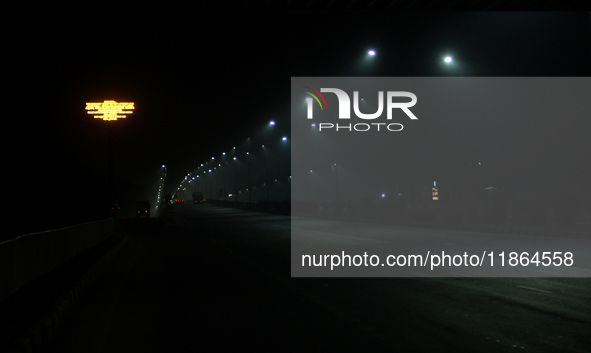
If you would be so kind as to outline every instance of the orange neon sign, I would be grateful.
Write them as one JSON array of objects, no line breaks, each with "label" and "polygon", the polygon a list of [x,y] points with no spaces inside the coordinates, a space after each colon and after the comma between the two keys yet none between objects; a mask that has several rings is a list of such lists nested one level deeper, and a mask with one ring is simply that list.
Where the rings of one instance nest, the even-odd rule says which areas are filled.
[{"label": "orange neon sign", "polygon": [[117,102],[113,100],[106,100],[102,103],[98,102],[97,103],[87,102],[85,110],[86,109],[88,114],[92,115],[96,118],[102,119],[106,121],[112,121],[116,120],[120,118],[126,118],[126,114],[132,114],[135,108],[133,102]]}]

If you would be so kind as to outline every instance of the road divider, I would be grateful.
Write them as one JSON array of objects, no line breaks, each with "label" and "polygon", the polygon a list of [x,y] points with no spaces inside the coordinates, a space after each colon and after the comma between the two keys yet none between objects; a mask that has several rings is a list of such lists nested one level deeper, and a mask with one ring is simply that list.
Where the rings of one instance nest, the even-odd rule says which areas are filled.
[{"label": "road divider", "polygon": [[114,219],[108,219],[86,223],[59,229],[23,235],[0,243],[0,301],[5,299],[15,293],[18,289],[60,265],[80,253],[102,242],[114,234]]}]

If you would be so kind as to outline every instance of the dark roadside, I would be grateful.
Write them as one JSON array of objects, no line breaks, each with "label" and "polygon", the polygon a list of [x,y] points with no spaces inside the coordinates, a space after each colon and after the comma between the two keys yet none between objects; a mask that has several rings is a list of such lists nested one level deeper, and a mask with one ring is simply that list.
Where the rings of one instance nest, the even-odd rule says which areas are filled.
[{"label": "dark roadside", "polygon": [[[65,322],[56,339],[44,352],[128,352],[132,351],[153,352],[170,351],[193,352],[201,347],[210,347],[216,350],[255,348],[260,351],[294,351],[326,349],[381,351],[387,346],[338,317],[321,303],[277,280],[268,272],[257,269],[244,262],[241,254],[234,254],[211,239],[231,230],[217,222],[207,221],[188,227],[162,224],[153,219],[128,220],[124,226],[130,240],[103,276],[99,277]],[[247,237],[252,230],[240,227],[240,232]]]},{"label": "dark roadside", "polygon": [[[52,314],[58,322],[69,312],[78,296],[82,294],[83,287],[89,284],[88,275],[103,259],[124,240],[124,233],[118,229],[111,237],[102,243],[83,252],[49,272],[22,287],[11,296],[0,302],[0,352],[15,350],[25,347],[33,350],[38,348],[55,332],[47,332],[47,326],[45,322]],[[49,331],[55,331],[57,325],[52,324]]]}]

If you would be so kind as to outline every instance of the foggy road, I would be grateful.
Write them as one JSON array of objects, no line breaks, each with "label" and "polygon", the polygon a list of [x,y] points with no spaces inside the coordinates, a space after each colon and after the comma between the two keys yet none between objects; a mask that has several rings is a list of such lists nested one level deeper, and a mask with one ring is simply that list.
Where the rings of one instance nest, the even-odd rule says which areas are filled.
[{"label": "foggy road", "polygon": [[591,327],[591,280],[570,278],[290,278],[290,218],[206,205],[176,205],[174,224],[161,225],[156,218],[119,220],[129,239],[126,246],[105,275],[99,278],[80,302],[78,310],[67,319],[59,336],[47,352],[121,352],[194,351],[205,346],[218,350],[251,347],[259,350],[282,350],[406,351],[551,352],[560,351],[587,352],[591,342],[588,332]]}]

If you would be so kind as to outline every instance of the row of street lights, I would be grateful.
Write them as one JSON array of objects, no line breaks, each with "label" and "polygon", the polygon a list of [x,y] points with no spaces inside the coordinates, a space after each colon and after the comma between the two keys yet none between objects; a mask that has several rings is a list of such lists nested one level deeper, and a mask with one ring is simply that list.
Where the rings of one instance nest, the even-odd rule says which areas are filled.
[{"label": "row of street lights", "polygon": [[[281,166],[286,170],[270,170],[275,159],[271,158],[268,144],[258,143],[260,147],[256,148],[248,137],[241,153],[235,146],[228,152],[224,152],[218,157],[213,156],[186,175],[177,188],[176,195],[189,191],[201,191],[209,199],[227,200],[229,199],[238,201],[242,195],[242,201],[253,202],[253,195],[257,194],[259,201],[261,197],[258,187],[267,189],[263,199],[271,200],[270,189],[272,184],[285,180],[288,184],[291,183],[290,163],[289,152],[284,159],[289,164]],[[333,170],[335,177],[335,189],[337,200],[339,196],[338,175],[335,164]],[[455,61],[451,55],[447,55],[442,58],[442,62],[449,66]],[[379,55],[375,49],[369,49],[367,54],[370,59]],[[271,120],[267,126],[272,128],[277,125],[277,121]],[[280,140],[283,144],[288,142],[288,136],[282,136]],[[162,195],[161,187],[159,187],[159,203]],[[256,173],[254,182],[252,172]],[[191,197],[187,194],[185,200]],[[285,195],[286,200],[291,195]],[[272,172],[278,175],[271,176]],[[381,194],[383,199],[386,194]]]},{"label": "row of street lights", "polygon": [[[250,202],[282,198],[289,199],[289,187],[278,189],[279,185],[288,186],[290,179],[289,137],[285,135],[279,137],[269,138],[270,133],[266,132],[261,140],[256,142],[251,138],[247,138],[243,145],[238,148],[234,146],[227,152],[223,152],[217,156],[213,156],[186,175],[177,188],[175,195],[183,195],[185,200],[191,197],[190,193],[198,191],[203,193],[206,199],[215,199],[225,201],[235,201]],[[273,128],[278,124],[272,119],[267,126]],[[278,190],[271,195],[272,185]]]},{"label": "row of street lights", "polygon": [[162,165],[160,169],[160,176],[158,182],[158,189],[156,207],[157,208],[165,201],[164,198],[166,194],[165,186],[167,173],[167,169],[166,165]]},{"label": "row of street lights", "polygon": [[[449,54],[447,54],[441,57],[441,61],[444,65],[449,67],[450,68],[455,68],[457,69],[453,56]],[[371,61],[377,60],[378,54],[376,50],[372,48],[367,51],[367,53],[365,61],[366,61],[368,65],[374,65],[369,63],[373,62]],[[409,66],[407,73],[409,77],[412,76],[410,71],[411,71]]]},{"label": "row of street lights", "polygon": [[[443,60],[444,62],[449,64],[453,62],[453,58],[451,55],[447,55],[443,57]],[[376,50],[372,49],[370,49],[367,54],[368,54],[369,57],[375,57],[377,54]]]},{"label": "row of street lights", "polygon": [[[322,200],[330,200],[341,201],[343,196],[350,197],[357,192],[356,188],[351,186],[356,184],[355,176],[349,172],[352,169],[347,168],[346,164],[333,162],[328,163],[324,161],[325,165],[318,165],[317,162],[311,162],[306,169],[294,171],[297,186],[294,183],[294,190],[298,190],[298,194],[293,196],[300,199],[307,198],[317,201]],[[388,188],[384,186],[380,188],[376,185],[375,195],[378,199],[397,200],[401,199],[402,195],[400,188],[398,177],[393,182],[393,186]],[[450,53],[446,53],[439,58],[441,64],[448,68],[452,69],[458,66],[453,57]],[[380,56],[376,48],[368,48],[365,60],[368,66],[373,66],[374,61]],[[311,123],[312,131],[317,131],[317,123]],[[409,68],[409,85],[410,87],[411,73]],[[360,101],[364,101],[362,97]]]}]

